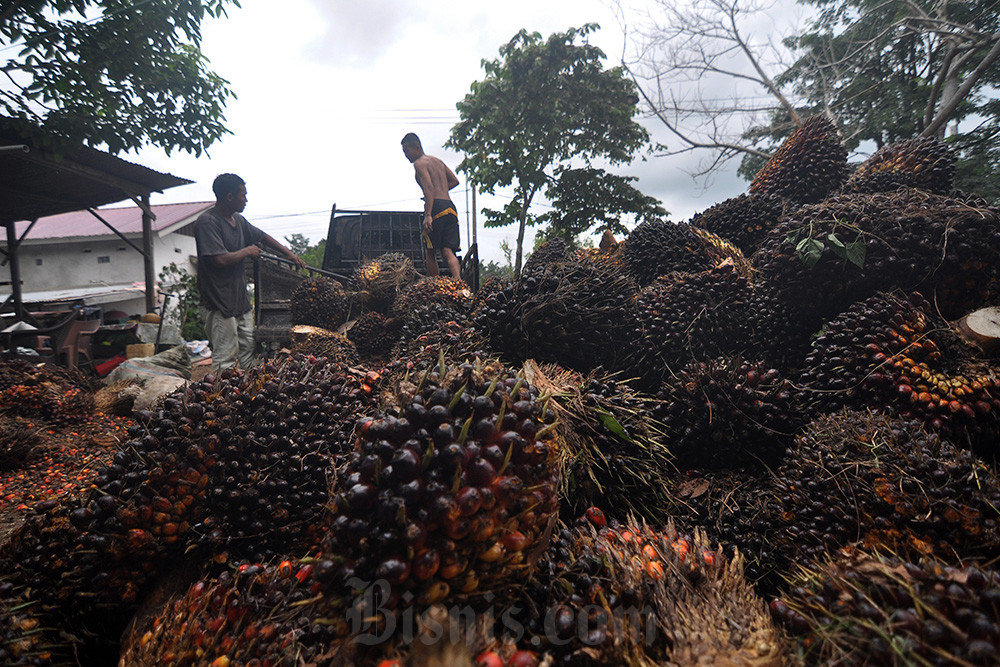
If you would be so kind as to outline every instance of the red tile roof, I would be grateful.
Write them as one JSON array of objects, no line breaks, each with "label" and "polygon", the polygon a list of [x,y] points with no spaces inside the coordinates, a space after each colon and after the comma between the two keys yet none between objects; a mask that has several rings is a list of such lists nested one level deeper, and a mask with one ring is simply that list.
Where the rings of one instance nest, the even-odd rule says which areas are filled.
[{"label": "red tile roof", "polygon": [[[25,239],[39,239],[69,238],[112,235],[112,231],[87,210],[40,218]],[[173,204],[151,205],[156,218],[152,223],[152,230],[157,232],[190,218],[192,222],[195,216],[215,204],[214,201]],[[97,213],[117,230],[126,235],[142,233],[142,213],[139,207],[103,208],[97,209]],[[15,227],[19,238],[28,226],[29,222],[17,222]]]}]

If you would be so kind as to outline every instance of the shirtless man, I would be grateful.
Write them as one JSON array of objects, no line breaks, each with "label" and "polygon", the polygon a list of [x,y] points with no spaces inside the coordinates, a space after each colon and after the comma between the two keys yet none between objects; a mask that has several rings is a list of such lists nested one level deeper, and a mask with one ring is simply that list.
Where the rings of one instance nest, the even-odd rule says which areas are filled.
[{"label": "shirtless man", "polygon": [[415,133],[407,133],[401,141],[403,153],[414,166],[416,181],[423,191],[424,213],[422,223],[428,272],[432,276],[439,275],[435,251],[440,251],[453,277],[461,280],[460,265],[455,253],[460,249],[459,229],[457,212],[450,198],[449,191],[458,185],[458,180],[452,170],[439,159],[425,154],[420,141]]}]

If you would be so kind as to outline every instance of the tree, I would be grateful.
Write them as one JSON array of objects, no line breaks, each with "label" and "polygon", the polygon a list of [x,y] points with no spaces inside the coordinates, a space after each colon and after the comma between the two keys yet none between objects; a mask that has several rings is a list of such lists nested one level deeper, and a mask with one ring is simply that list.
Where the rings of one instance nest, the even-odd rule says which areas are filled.
[{"label": "tree", "polygon": [[321,239],[317,245],[309,245],[309,239],[299,232],[283,237],[290,250],[306,262],[307,265],[314,267],[322,267],[323,260],[325,252],[326,239]]},{"label": "tree", "polygon": [[560,237],[575,247],[579,245],[576,238],[582,234],[609,231],[617,235],[624,235],[629,232],[623,218],[631,217],[636,223],[661,218],[669,214],[656,199],[642,194],[631,184],[637,178],[617,176],[595,168],[559,168],[555,182],[549,188],[547,193],[553,205],[553,210],[538,217],[538,223],[548,225],[546,232],[539,236],[545,238]]},{"label": "tree", "polygon": [[174,148],[198,155],[228,131],[222,123],[225,103],[232,95],[227,81],[211,71],[200,49],[202,19],[224,16],[228,5],[240,6],[239,0],[148,0],[126,4],[118,0],[11,0],[0,7],[0,34],[9,45],[1,50],[0,69],[5,79],[0,87],[0,112],[51,136],[105,146],[113,153],[155,144],[170,153]]},{"label": "tree", "polygon": [[518,223],[515,272],[521,272],[525,226],[536,222],[529,212],[533,199],[554,184],[556,170],[576,160],[588,164],[598,158],[612,165],[628,162],[648,140],[648,134],[634,119],[638,111],[635,87],[620,68],[603,69],[604,52],[585,40],[598,26],[590,24],[542,39],[541,34],[521,31],[499,50],[500,58],[482,63],[486,78],[472,84],[470,93],[457,105],[461,120],[453,128],[446,145],[466,154],[458,168],[477,186],[492,194],[499,187],[514,186],[513,200],[500,211],[484,210],[485,225],[490,228]]}]

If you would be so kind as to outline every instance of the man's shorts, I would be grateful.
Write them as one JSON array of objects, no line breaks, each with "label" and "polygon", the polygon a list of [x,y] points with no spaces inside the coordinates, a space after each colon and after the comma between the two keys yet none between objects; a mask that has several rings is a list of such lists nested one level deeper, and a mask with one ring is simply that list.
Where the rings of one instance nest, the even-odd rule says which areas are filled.
[{"label": "man's shorts", "polygon": [[432,228],[430,234],[430,239],[434,249],[439,250],[446,247],[457,253],[461,248],[457,213],[452,202],[446,199],[434,199],[432,210]]}]

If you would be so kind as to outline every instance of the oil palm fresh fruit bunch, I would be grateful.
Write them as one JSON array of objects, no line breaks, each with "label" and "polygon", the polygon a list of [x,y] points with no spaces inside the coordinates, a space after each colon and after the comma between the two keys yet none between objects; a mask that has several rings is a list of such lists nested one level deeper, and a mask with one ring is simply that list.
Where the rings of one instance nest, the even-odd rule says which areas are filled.
[{"label": "oil palm fresh fruit bunch", "polygon": [[888,289],[920,290],[933,300],[944,317],[954,319],[983,304],[1000,267],[1000,213],[997,209],[973,207],[966,200],[944,197],[909,188],[889,193],[840,195],[787,214],[770,234],[752,260],[761,278],[804,324],[814,329],[858,300]]},{"label": "oil palm fresh fruit bunch", "polygon": [[508,363],[519,364],[528,358],[527,343],[518,317],[519,309],[516,284],[506,278],[491,277],[482,284],[476,294],[470,316],[471,323],[488,338],[491,349]]},{"label": "oil palm fresh fruit bunch", "polygon": [[[707,664],[722,664],[719,660],[765,664],[778,660],[784,645],[763,604],[743,578],[740,557],[727,558],[711,546],[702,531],[682,535],[670,524],[658,530],[634,520],[597,529],[590,524],[561,529],[540,562],[537,571],[527,583],[514,609],[522,613],[517,619],[530,639],[527,643],[552,656],[555,665],[649,664],[696,664],[699,658]],[[601,523],[600,516],[592,511],[587,515]]]},{"label": "oil palm fresh fruit bunch", "polygon": [[746,349],[753,351],[755,356],[776,369],[791,374],[800,370],[814,338],[824,323],[813,317],[804,317],[801,305],[784,301],[782,285],[775,285],[757,275],[752,285],[747,308],[748,315]]},{"label": "oil palm fresh fruit bunch", "polygon": [[839,189],[848,178],[847,150],[842,143],[835,125],[825,116],[815,116],[806,120],[791,133],[774,154],[755,176],[749,188],[750,194],[760,196],[773,195],[801,204],[818,202]]},{"label": "oil palm fresh fruit bunch", "polygon": [[[473,325],[450,320],[439,324],[412,339],[401,339],[393,349],[390,355],[392,361],[385,367],[390,378],[399,378],[423,373],[431,369],[438,369],[445,358],[452,363],[471,363],[496,357],[490,350],[485,336]],[[388,400],[395,400],[391,393]]]},{"label": "oil palm fresh fruit bunch", "polygon": [[741,351],[748,337],[750,287],[746,279],[738,273],[730,262],[719,267],[696,274],[673,273],[658,278],[642,290],[632,303],[636,332],[631,343],[629,358],[625,365],[630,373],[644,379],[648,385],[655,386],[664,380],[671,372],[692,361]]},{"label": "oil palm fresh fruit bunch", "polygon": [[541,265],[537,270],[523,275],[515,290],[508,312],[513,314],[513,327],[523,332],[524,352],[539,361],[553,363],[582,372],[587,372],[597,367],[616,368],[622,355],[623,345],[635,328],[628,319],[628,306],[636,291],[635,281],[611,264],[586,262],[567,262]]},{"label": "oil palm fresh fruit bunch", "polygon": [[952,191],[956,161],[955,153],[941,140],[936,137],[920,137],[898,141],[881,147],[873,155],[858,166],[843,188],[845,192],[871,193],[892,191],[902,187],[915,188],[943,195]]},{"label": "oil palm fresh fruit bunch", "polygon": [[732,243],[748,256],[754,253],[770,229],[776,226],[783,213],[785,204],[781,197],[773,195],[756,195],[742,194],[715,205],[691,218],[690,224],[712,233]]},{"label": "oil palm fresh fruit bunch", "polygon": [[440,275],[421,279],[404,288],[396,298],[391,309],[391,314],[397,317],[406,317],[417,307],[430,303],[448,304],[459,310],[470,310],[473,299],[473,295],[466,283],[459,279]]},{"label": "oil palm fresh fruit bunch", "polygon": [[382,355],[388,352],[397,341],[402,323],[398,318],[387,317],[376,311],[367,311],[359,316],[352,327],[348,330],[347,335],[356,346],[359,354],[366,357]]},{"label": "oil palm fresh fruit bunch", "polygon": [[354,274],[352,282],[358,300],[364,309],[387,313],[399,294],[410,285],[416,282],[420,277],[412,261],[402,253],[386,253],[360,266]]},{"label": "oil palm fresh fruit bunch", "polygon": [[823,411],[842,407],[871,408],[899,415],[905,419],[916,419],[944,436],[985,451],[995,451],[1000,433],[1000,384],[989,364],[978,360],[961,349],[954,336],[919,293],[907,296],[898,294],[879,294],[856,304],[828,323],[823,333],[814,342],[801,379],[804,401]]},{"label": "oil palm fresh fruit bunch", "polygon": [[531,272],[536,268],[545,264],[563,262],[572,259],[572,249],[569,245],[563,238],[557,236],[548,239],[541,244],[530,253],[522,268],[522,272]]},{"label": "oil palm fresh fruit bunch", "polygon": [[464,324],[468,319],[468,304],[459,304],[442,301],[430,301],[414,306],[405,316],[401,316],[400,341],[411,341],[433,331],[444,324],[451,322]]},{"label": "oil palm fresh fruit bunch", "polygon": [[355,343],[345,335],[317,327],[313,327],[303,339],[294,342],[291,348],[292,354],[308,355],[326,358],[332,362],[344,364],[355,364],[359,355]]},{"label": "oil palm fresh fruit bunch", "polygon": [[665,221],[648,221],[638,224],[624,242],[621,250],[623,263],[628,274],[634,278],[640,287],[644,287],[660,276],[675,272],[696,273],[713,268],[737,252],[734,246],[728,246],[719,239],[690,224]]},{"label": "oil palm fresh fruit bunch", "polygon": [[790,579],[788,593],[770,603],[773,616],[795,637],[797,662],[808,665],[991,665],[1000,661],[1000,572],[975,565],[953,568],[930,559],[908,560],[892,556],[854,552],[829,556],[820,563],[800,565]]},{"label": "oil palm fresh fruit bunch", "polygon": [[776,473],[773,493],[777,503],[774,523],[781,530],[772,543],[787,553],[789,562],[804,562],[858,542],[868,549],[918,557],[931,554],[945,560],[990,559],[1000,546],[1000,479],[970,451],[957,448],[917,422],[864,411],[845,411],[813,421],[798,438]]},{"label": "oil palm fresh fruit bunch", "polygon": [[529,360],[524,367],[524,373],[532,384],[553,397],[549,405],[558,418],[565,443],[560,453],[563,465],[562,513],[564,517],[578,517],[588,508],[597,506],[609,516],[623,519],[630,514],[652,521],[662,519],[665,505],[664,490],[665,482],[673,468],[670,454],[664,443],[666,428],[652,417],[655,398],[638,393],[627,383],[609,374],[596,372],[586,376],[551,365],[540,366]]},{"label": "oil palm fresh fruit bunch", "polygon": [[344,288],[338,281],[324,277],[313,277],[302,280],[290,293],[290,315],[292,323],[314,326],[329,330],[336,330],[345,320],[348,310],[349,298]]},{"label": "oil palm fresh fruit bunch", "polygon": [[679,469],[712,470],[755,467],[779,461],[804,417],[797,404],[797,396],[789,380],[778,371],[763,364],[734,357],[721,357],[712,360],[689,363],[664,382],[656,395],[659,402],[653,416],[668,427],[667,445]]},{"label": "oil palm fresh fruit bunch", "polygon": [[531,565],[531,553],[546,546],[551,525],[558,511],[560,445],[553,414],[531,384],[496,362],[449,365],[445,364],[400,381],[395,402],[377,416],[360,421],[354,458],[340,470],[330,533],[323,544],[323,552],[343,557],[355,575],[363,581],[386,580],[393,591],[387,608],[411,601],[421,607],[478,592],[497,591],[523,577]]}]

